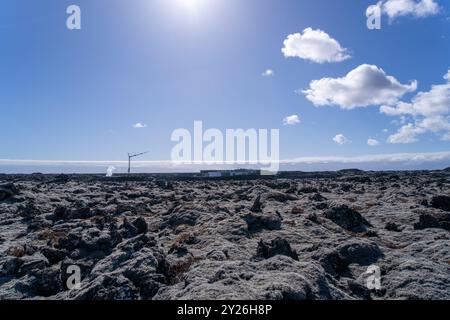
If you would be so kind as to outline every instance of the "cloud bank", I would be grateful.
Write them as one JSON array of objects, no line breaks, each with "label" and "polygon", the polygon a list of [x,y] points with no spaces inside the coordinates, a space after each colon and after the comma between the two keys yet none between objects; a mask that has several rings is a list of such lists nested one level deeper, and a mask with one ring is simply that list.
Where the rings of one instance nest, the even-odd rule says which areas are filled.
[{"label": "cloud bank", "polygon": [[401,127],[398,132],[388,138],[388,142],[393,143],[410,143],[418,141],[417,136],[429,132],[434,133],[439,136],[441,140],[450,141],[450,69],[444,77],[445,84],[432,85],[430,91],[417,93],[411,100],[411,102],[405,102],[401,101],[393,105],[384,105],[380,107],[380,111],[385,114],[391,116],[402,116],[404,121],[408,122]]},{"label": "cloud bank", "polygon": [[[280,161],[281,170],[335,170],[356,167],[363,169],[371,170],[442,169],[450,166],[450,152],[437,152],[433,153],[413,153],[379,154],[343,157],[335,156],[301,157],[290,159]],[[0,159],[0,172],[7,173],[28,173],[37,172],[52,173],[71,172],[104,173],[111,166],[117,167],[117,173],[125,173],[128,164],[127,161],[69,161],[47,160],[14,160]],[[169,161],[133,161],[133,167],[136,172],[152,172],[156,173],[165,172],[195,172],[204,169],[232,169],[237,167],[233,165],[214,165],[207,163],[199,163],[190,165],[173,162]],[[245,167],[245,165],[239,165],[238,167]]]}]

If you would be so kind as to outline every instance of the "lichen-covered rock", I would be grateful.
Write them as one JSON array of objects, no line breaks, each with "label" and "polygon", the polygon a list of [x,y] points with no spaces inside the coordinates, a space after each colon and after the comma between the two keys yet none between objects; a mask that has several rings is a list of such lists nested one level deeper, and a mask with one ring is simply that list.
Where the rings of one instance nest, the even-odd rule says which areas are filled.
[{"label": "lichen-covered rock", "polygon": [[[95,175],[0,175],[1,181],[14,181],[14,188],[0,183],[8,198],[0,202],[0,299],[50,299],[54,300],[87,299],[125,300],[144,299],[242,299],[300,300],[309,299],[449,299],[450,249],[449,220],[446,190],[450,190],[449,174],[443,171],[427,172],[345,172],[281,173],[277,177],[246,179],[203,180],[172,176],[135,175],[106,178]],[[377,270],[381,283],[380,289],[367,286],[368,270]],[[74,280],[74,270],[79,271],[81,290],[69,290]]]}]

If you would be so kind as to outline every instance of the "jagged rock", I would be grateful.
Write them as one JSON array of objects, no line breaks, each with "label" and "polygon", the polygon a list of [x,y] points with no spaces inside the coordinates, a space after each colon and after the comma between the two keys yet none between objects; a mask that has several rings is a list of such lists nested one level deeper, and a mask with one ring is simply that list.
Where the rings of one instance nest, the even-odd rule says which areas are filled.
[{"label": "jagged rock", "polygon": [[450,197],[448,196],[434,196],[431,201],[431,205],[433,208],[440,209],[445,211],[450,212]]},{"label": "jagged rock", "polygon": [[55,264],[63,260],[67,255],[68,254],[67,251],[63,250],[61,250],[49,247],[44,247],[40,249],[40,251],[48,260],[51,265]]},{"label": "jagged rock", "polygon": [[148,230],[148,226],[144,218],[140,217],[139,217],[135,219],[132,224],[136,229],[138,234],[146,233]]},{"label": "jagged rock", "polygon": [[159,180],[155,181],[155,185],[164,190],[173,190],[174,188],[174,187],[173,183],[168,181],[162,180]]},{"label": "jagged rock", "polygon": [[284,203],[285,202],[290,201],[294,201],[299,199],[295,196],[294,195],[281,192],[274,191],[272,192],[264,193],[262,197],[263,201],[271,200]]},{"label": "jagged rock", "polygon": [[25,256],[21,258],[21,263],[19,268],[16,273],[20,276],[22,276],[39,270],[43,270],[50,265],[47,259],[41,254],[36,253],[36,254],[29,256]]},{"label": "jagged rock", "polygon": [[164,228],[169,227],[174,228],[180,225],[186,225],[193,226],[197,223],[197,219],[198,219],[200,215],[199,212],[192,210],[188,210],[184,211],[185,210],[178,212],[173,212],[168,219],[161,224],[161,227]]},{"label": "jagged rock", "polygon": [[299,260],[298,255],[296,251],[292,250],[290,244],[284,239],[279,237],[268,243],[261,240],[258,244],[257,253],[257,257],[261,257],[267,259],[277,255],[284,255],[292,258],[295,260]]},{"label": "jagged rock", "polygon": [[41,214],[40,210],[37,208],[35,204],[31,202],[28,202],[24,205],[20,205],[18,208],[17,213],[22,217],[27,220],[33,219],[35,217]]},{"label": "jagged rock", "polygon": [[315,193],[314,195],[309,197],[309,198],[311,201],[315,201],[320,202],[328,200],[319,193]]},{"label": "jagged rock", "polygon": [[303,187],[298,190],[299,195],[300,194],[304,193],[302,194],[318,193],[318,189],[314,187]]},{"label": "jagged rock", "polygon": [[258,232],[262,230],[279,230],[281,227],[281,219],[278,215],[271,213],[262,214],[258,214],[250,213],[243,217],[244,221],[246,221],[248,226],[248,232]]},{"label": "jagged rock", "polygon": [[304,213],[304,209],[302,207],[296,206],[292,208],[291,213],[294,214],[302,214]]},{"label": "jagged rock", "polygon": [[94,213],[91,209],[86,203],[82,202],[77,202],[73,208],[69,208],[63,205],[58,205],[55,209],[53,213],[53,215],[56,219],[63,220],[86,219],[91,218],[94,214]]},{"label": "jagged rock", "polygon": [[8,199],[18,194],[19,191],[13,183],[8,183],[4,184],[0,184],[0,201],[3,201]]},{"label": "jagged rock", "polygon": [[388,222],[387,224],[386,222],[385,228],[386,230],[396,232],[401,232],[402,230],[401,226],[394,222]]},{"label": "jagged rock", "polygon": [[15,274],[16,274],[23,262],[20,258],[14,257],[6,257],[1,260],[0,265],[0,277],[5,276],[11,276]]},{"label": "jagged rock", "polygon": [[60,174],[53,178],[49,183],[64,184],[70,181],[70,177],[68,175],[64,174]]},{"label": "jagged rock", "polygon": [[349,288],[352,293],[353,294],[359,298],[363,299],[364,300],[372,300],[370,290],[366,287],[368,286],[359,283],[353,280],[349,280],[347,283],[347,284]]},{"label": "jagged rock", "polygon": [[107,275],[101,275],[89,283],[82,287],[83,288],[74,294],[73,299],[76,300],[136,300],[139,296],[139,291],[131,281],[122,275],[115,276]]},{"label": "jagged rock", "polygon": [[257,213],[262,212],[262,207],[263,205],[261,201],[261,195],[258,195],[255,199],[252,206],[250,210],[253,212]]},{"label": "jagged rock", "polygon": [[420,230],[432,228],[439,228],[444,229],[448,231],[450,231],[450,214],[442,213],[421,213],[420,217],[418,222],[414,224],[414,229],[416,230]]},{"label": "jagged rock", "polygon": [[348,271],[348,266],[353,263],[366,266],[376,262],[383,255],[380,249],[376,243],[367,240],[354,238],[347,241],[340,245],[335,249],[328,252],[318,257],[322,264],[325,270],[333,275],[341,275]]},{"label": "jagged rock", "polygon": [[31,290],[35,296],[48,297],[55,295],[63,290],[63,285],[60,273],[58,269],[54,268],[47,268],[49,269],[40,270],[33,274],[34,278],[32,283],[33,283]]},{"label": "jagged rock", "polygon": [[337,251],[340,258],[344,261],[349,264],[354,263],[361,265],[369,265],[375,262],[383,255],[378,245],[374,242],[362,239],[353,238],[349,240],[338,246]]},{"label": "jagged rock", "polygon": [[347,230],[355,232],[361,232],[365,231],[367,227],[371,226],[369,222],[363,217],[362,217],[360,213],[352,209],[345,205],[341,205],[333,207],[324,214],[326,218],[331,220],[338,225]]}]

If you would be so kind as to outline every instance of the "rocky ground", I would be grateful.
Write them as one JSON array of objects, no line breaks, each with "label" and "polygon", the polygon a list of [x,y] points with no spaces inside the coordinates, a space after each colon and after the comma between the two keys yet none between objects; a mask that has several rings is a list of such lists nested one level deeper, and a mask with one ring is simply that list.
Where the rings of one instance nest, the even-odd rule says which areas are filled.
[{"label": "rocky ground", "polygon": [[[132,179],[109,179],[92,176],[52,176],[36,175],[22,176],[0,175],[0,299],[450,299],[450,173],[445,171],[425,172],[387,172],[383,173],[349,171],[278,179],[229,180],[171,179],[151,176]],[[366,285],[368,266],[380,267],[381,274],[381,289],[369,289]],[[72,265],[81,269],[81,288],[69,290],[67,285]]]}]

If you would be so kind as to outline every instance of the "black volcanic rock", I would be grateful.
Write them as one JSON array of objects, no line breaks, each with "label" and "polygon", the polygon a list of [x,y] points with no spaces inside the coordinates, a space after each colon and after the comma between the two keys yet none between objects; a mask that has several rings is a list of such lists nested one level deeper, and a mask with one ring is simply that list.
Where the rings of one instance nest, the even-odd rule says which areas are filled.
[{"label": "black volcanic rock", "polygon": [[198,219],[200,215],[199,212],[192,210],[182,210],[180,211],[172,212],[168,219],[163,222],[161,226],[163,228],[169,227],[174,228],[180,225],[186,225],[193,226],[197,223],[197,219]]},{"label": "black volcanic rock", "polygon": [[148,226],[144,218],[140,217],[139,217],[135,219],[132,224],[133,224],[134,228],[135,227],[138,234],[142,234],[147,232],[148,230]]},{"label": "black volcanic rock", "polygon": [[293,258],[294,260],[298,260],[298,254],[293,250],[292,250],[290,245],[287,240],[279,237],[274,239],[269,242],[266,242],[262,240],[258,243],[257,253],[257,257],[261,257],[267,259],[277,255],[284,255]]},{"label": "black volcanic rock", "polygon": [[445,211],[450,212],[450,197],[448,196],[434,196],[431,201],[431,205],[433,208],[440,209]]},{"label": "black volcanic rock", "polygon": [[385,228],[386,230],[396,232],[400,232],[402,231],[401,226],[394,222],[388,222],[387,224],[386,222]]},{"label": "black volcanic rock", "polygon": [[251,208],[249,209],[253,212],[257,213],[262,212],[262,209],[263,205],[261,201],[261,195],[258,195],[255,199]]},{"label": "black volcanic rock", "polygon": [[353,238],[340,245],[335,249],[329,251],[320,257],[319,258],[325,270],[334,276],[339,276],[348,272],[348,266],[351,264],[356,264],[366,266],[374,263],[384,255],[376,243],[363,239]]},{"label": "black volcanic rock", "polygon": [[262,214],[258,214],[250,213],[243,217],[246,222],[248,226],[248,232],[258,232],[264,230],[279,230],[281,227],[281,218],[276,214],[270,213]]},{"label": "black volcanic rock", "polygon": [[414,229],[419,230],[434,228],[438,228],[443,229],[450,231],[450,214],[446,213],[422,213],[419,218],[418,222],[414,224]]},{"label": "black volcanic rock", "polygon": [[318,189],[314,187],[303,187],[299,189],[298,192],[300,194],[301,194],[318,193]]},{"label": "black volcanic rock", "polygon": [[12,197],[17,194],[19,192],[15,185],[12,183],[7,183],[5,184],[1,184],[0,187],[0,201],[3,201],[8,199]]},{"label": "black volcanic rock", "polygon": [[358,212],[352,209],[345,205],[340,205],[332,208],[325,212],[325,217],[331,220],[338,225],[347,230],[354,232],[361,232],[366,231],[367,227],[371,226],[369,222]]},{"label": "black volcanic rock", "polygon": [[310,200],[312,201],[321,202],[326,200],[328,200],[319,193],[315,193],[314,195],[309,197]]},{"label": "black volcanic rock", "polygon": [[284,203],[285,202],[290,201],[294,201],[299,199],[295,196],[291,194],[275,191],[267,193],[266,193],[262,195],[263,202],[271,200]]}]

